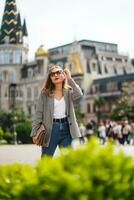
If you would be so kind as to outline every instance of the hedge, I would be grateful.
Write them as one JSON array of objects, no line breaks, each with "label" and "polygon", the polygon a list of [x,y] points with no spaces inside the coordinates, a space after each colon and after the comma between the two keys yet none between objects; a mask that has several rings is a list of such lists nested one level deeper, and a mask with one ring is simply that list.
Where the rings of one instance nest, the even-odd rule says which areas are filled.
[{"label": "hedge", "polygon": [[89,144],[81,146],[80,148],[73,150],[71,148],[63,150],[60,156],[53,158],[46,157],[38,162],[36,166],[23,165],[19,164],[15,164],[3,166],[0,166],[0,200],[68,200],[132,200],[134,197],[134,162],[132,157],[126,156],[121,152],[117,153],[111,145],[100,146],[95,141],[91,141]]},{"label": "hedge", "polygon": [[31,128],[31,122],[30,121],[27,121],[23,122],[17,123],[16,128],[17,135],[17,139],[18,143],[19,141],[24,144],[27,144],[32,143],[32,140],[30,136],[32,126]]}]

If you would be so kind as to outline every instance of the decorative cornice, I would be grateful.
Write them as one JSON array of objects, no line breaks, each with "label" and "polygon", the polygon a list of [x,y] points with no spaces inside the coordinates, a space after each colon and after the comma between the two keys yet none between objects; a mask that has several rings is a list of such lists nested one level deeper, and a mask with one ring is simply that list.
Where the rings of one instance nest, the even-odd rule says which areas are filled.
[{"label": "decorative cornice", "polygon": [[8,14],[8,15],[12,14],[16,15],[17,13],[18,12],[13,10],[9,11],[7,9],[4,13],[4,14]]},{"label": "decorative cornice", "polygon": [[16,2],[12,2],[14,1],[10,2],[5,2],[7,3],[5,4],[10,6],[11,5],[15,6],[16,4]]},{"label": "decorative cornice", "polygon": [[15,30],[13,29],[9,30],[8,32],[8,30],[4,30],[4,32],[8,35]]},{"label": "decorative cornice", "polygon": [[3,25],[5,23],[9,25],[12,23],[15,25],[17,24],[16,20],[12,19],[10,21],[6,20],[3,21]]}]

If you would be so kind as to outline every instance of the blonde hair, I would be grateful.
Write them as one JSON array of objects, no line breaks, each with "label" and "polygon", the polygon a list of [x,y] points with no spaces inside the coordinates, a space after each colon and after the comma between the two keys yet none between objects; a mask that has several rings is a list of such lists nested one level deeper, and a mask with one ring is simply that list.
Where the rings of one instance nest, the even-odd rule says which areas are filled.
[{"label": "blonde hair", "polygon": [[[51,79],[50,75],[53,69],[56,69],[63,70],[60,66],[56,65],[52,65],[54,66],[50,67],[49,72],[47,76],[46,80],[42,88],[42,92],[44,92],[47,96],[52,97],[54,94],[55,86]],[[63,90],[67,90],[72,88],[67,84],[67,80],[65,79],[62,84],[62,85]]]}]

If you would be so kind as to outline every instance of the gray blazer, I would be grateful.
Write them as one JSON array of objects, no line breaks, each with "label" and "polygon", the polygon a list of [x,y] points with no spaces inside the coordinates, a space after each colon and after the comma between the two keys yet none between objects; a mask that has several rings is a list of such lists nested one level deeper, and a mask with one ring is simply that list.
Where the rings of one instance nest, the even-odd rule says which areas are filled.
[{"label": "gray blazer", "polygon": [[[42,92],[41,93],[39,97],[36,109],[36,111],[35,115],[33,119],[32,126],[31,137],[35,135],[37,130],[38,129],[41,122],[43,123],[46,128],[47,132],[46,138],[45,142],[43,146],[49,146],[53,122],[54,104],[54,99],[53,97],[49,97]],[[78,101],[82,98],[83,94],[80,87],[76,84],[74,80],[72,78],[68,80],[68,84],[72,87],[72,89],[66,90],[64,90],[64,96],[66,107],[66,113],[68,120],[70,129],[70,133],[73,139],[81,136],[79,128],[77,123],[75,114],[74,109],[74,105],[72,104],[76,101]]]}]

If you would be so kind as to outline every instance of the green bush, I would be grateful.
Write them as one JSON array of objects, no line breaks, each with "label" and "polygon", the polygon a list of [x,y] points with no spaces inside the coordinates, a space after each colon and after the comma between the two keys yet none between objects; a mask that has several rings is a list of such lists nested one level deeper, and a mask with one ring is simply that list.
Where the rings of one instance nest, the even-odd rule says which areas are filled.
[{"label": "green bush", "polygon": [[30,186],[30,181],[34,180],[34,170],[31,166],[25,165],[15,164],[11,164],[13,165],[0,166],[0,200],[13,200],[18,198],[21,193],[23,186],[24,183],[28,183]]},{"label": "green bush", "polygon": [[3,137],[3,133],[4,134],[3,130],[0,126],[0,141]]},{"label": "green bush", "polygon": [[13,133],[7,130],[4,134],[3,137],[3,139],[5,139],[9,145],[10,144],[12,143],[14,138]]},{"label": "green bush", "polygon": [[100,146],[93,141],[92,140],[89,144],[81,146],[78,150],[64,149],[61,154],[62,155],[52,159],[53,158],[46,157],[38,163],[36,167],[29,166],[16,164],[17,165],[3,166],[0,167],[0,199],[3,200],[11,199],[18,200],[34,200],[73,200],[81,200],[132,200],[134,195],[134,162],[132,158],[127,156],[120,152],[118,153],[113,149],[111,145],[104,146]]},{"label": "green bush", "polygon": [[11,132],[14,132],[14,126],[16,123],[20,123],[28,121],[29,119],[28,115],[25,113],[24,112],[21,108],[15,108],[15,109],[7,111],[5,110],[1,110],[0,108],[0,128],[1,126],[4,132],[8,130]]},{"label": "green bush", "polygon": [[17,136],[17,140],[22,142],[23,144],[27,144],[32,142],[30,135],[32,126],[31,128],[31,122],[29,121],[25,121],[27,122],[17,123],[16,128]]}]

